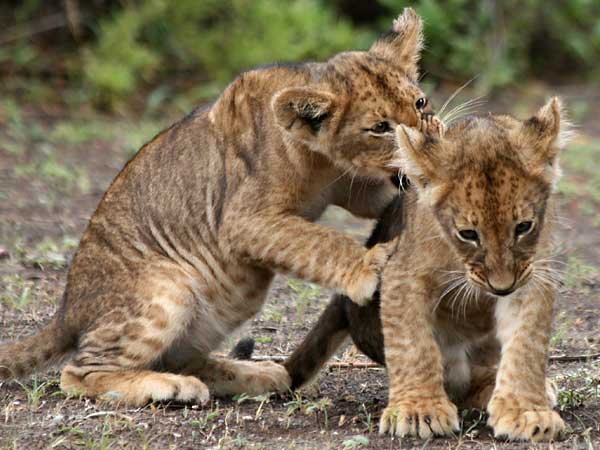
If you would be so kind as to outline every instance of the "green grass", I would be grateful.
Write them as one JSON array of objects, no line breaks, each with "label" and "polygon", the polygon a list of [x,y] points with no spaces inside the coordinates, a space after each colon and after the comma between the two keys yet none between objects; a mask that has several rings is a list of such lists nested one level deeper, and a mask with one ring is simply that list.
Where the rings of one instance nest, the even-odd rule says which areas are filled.
[{"label": "green grass", "polygon": [[342,441],[342,448],[345,450],[352,450],[361,448],[365,447],[369,445],[369,440],[366,436],[360,435],[356,435],[349,439]]},{"label": "green grass", "polygon": [[570,199],[577,199],[580,207],[583,212],[595,218],[597,225],[600,225],[600,216],[597,212],[600,204],[600,171],[597,170],[597,164],[600,157],[600,142],[586,138],[569,146],[563,153],[561,157],[565,175],[560,182],[558,187],[560,192]]},{"label": "green grass", "polygon": [[42,399],[47,393],[48,388],[52,386],[56,386],[59,384],[58,380],[52,379],[42,382],[41,382],[36,378],[34,377],[30,385],[24,384],[18,381],[15,382],[22,388],[26,395],[27,399],[27,403],[30,409],[37,409],[40,405]]},{"label": "green grass", "polygon": [[78,245],[78,241],[74,238],[66,236],[61,239],[63,240],[58,241],[50,237],[46,237],[32,249],[21,249],[21,259],[26,265],[30,265],[42,270],[49,268],[57,270],[65,268],[68,262],[67,255],[70,251],[74,250]]},{"label": "green grass", "polygon": [[[578,369],[574,371],[559,375],[556,379],[557,383],[562,386],[559,390],[558,395],[558,405],[561,411],[570,411],[575,410],[584,406],[594,398],[600,397],[600,363],[596,362],[591,369],[584,367]],[[597,423],[600,427],[600,422]]]},{"label": "green grass", "polygon": [[33,281],[29,281],[18,275],[12,275],[1,278],[4,288],[0,294],[0,302],[8,306],[9,308],[17,310],[21,312],[27,310],[33,297],[33,289],[34,285]]},{"label": "green grass", "polygon": [[49,141],[57,145],[79,146],[94,141],[110,142],[117,148],[123,149],[128,155],[132,155],[145,143],[151,140],[166,125],[153,119],[146,118],[136,121],[129,119],[117,122],[100,118],[92,118],[87,120],[65,121],[56,123],[49,132]]},{"label": "green grass", "polygon": [[572,256],[568,258],[563,281],[566,287],[573,288],[582,285],[583,282],[588,281],[597,273],[597,268],[588,264],[576,256]]},{"label": "green grass", "polygon": [[572,319],[568,318],[565,311],[560,311],[557,315],[555,319],[555,328],[552,336],[550,341],[550,345],[555,348],[560,346],[564,339],[568,336],[570,328],[572,324]]},{"label": "green grass", "polygon": [[300,392],[294,392],[294,399],[286,403],[287,408],[286,415],[288,418],[287,427],[289,428],[292,416],[298,412],[301,412],[309,416],[314,416],[318,426],[322,418],[324,428],[329,429],[329,421],[328,408],[332,405],[332,401],[326,397],[315,399],[304,398]]},{"label": "green grass", "polygon": [[295,297],[296,315],[295,319],[296,323],[301,322],[307,309],[312,301],[319,297],[322,289],[318,285],[300,280],[292,279],[288,279],[287,283],[293,292]]}]

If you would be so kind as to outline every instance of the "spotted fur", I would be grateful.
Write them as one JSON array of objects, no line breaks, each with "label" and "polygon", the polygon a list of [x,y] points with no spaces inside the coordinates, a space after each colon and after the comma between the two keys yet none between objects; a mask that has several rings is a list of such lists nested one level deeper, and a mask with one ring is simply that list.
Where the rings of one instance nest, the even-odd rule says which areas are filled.
[{"label": "spotted fur", "polygon": [[[545,378],[549,335],[555,292],[546,257],[552,251],[553,187],[560,173],[557,156],[569,131],[557,99],[553,99],[532,118],[523,122],[507,116],[472,117],[452,125],[443,139],[416,133],[399,126],[401,164],[414,186],[388,206],[366,247],[396,239],[397,247],[383,273],[382,294],[365,306],[356,305],[346,297],[335,295],[316,325],[284,364],[296,388],[311,378],[349,333],[357,346],[373,360],[387,365],[390,381],[389,403],[380,422],[382,432],[426,438],[434,434],[449,434],[459,425],[456,406],[487,409],[495,434],[515,439],[547,440],[555,438],[564,425],[558,414],[551,409],[556,402],[555,387]],[[456,236],[460,229],[476,229],[481,239],[477,246]],[[524,220],[534,220],[534,229],[519,238],[515,237],[516,225]]]},{"label": "spotted fur", "polygon": [[[389,401],[380,422],[380,431],[400,435],[412,434],[425,438],[433,434],[449,434],[458,427],[457,409],[451,399],[463,399],[466,403],[486,408],[495,434],[518,440],[546,440],[555,438],[565,426],[560,416],[550,408],[554,399],[548,392],[546,381],[546,364],[556,290],[552,279],[548,277],[548,257],[552,251],[553,187],[559,175],[558,156],[566,129],[559,100],[554,98],[530,119],[522,122],[508,116],[492,116],[468,119],[451,129],[446,138],[425,136],[400,125],[398,131],[400,162],[416,189],[406,197],[406,229],[397,243],[402,250],[383,270],[381,310],[386,362],[390,381]],[[489,338],[498,339],[501,349],[497,369],[474,367],[468,356],[479,344]],[[518,233],[528,221],[533,224],[526,233]],[[420,255],[419,260],[405,258],[405,254]]]}]

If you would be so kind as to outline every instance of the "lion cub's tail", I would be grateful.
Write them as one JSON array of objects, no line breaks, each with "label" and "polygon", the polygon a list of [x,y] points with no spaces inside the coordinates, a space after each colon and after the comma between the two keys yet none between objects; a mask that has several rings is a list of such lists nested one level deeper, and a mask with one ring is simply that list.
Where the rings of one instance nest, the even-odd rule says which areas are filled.
[{"label": "lion cub's tail", "polygon": [[55,365],[64,360],[75,346],[76,340],[62,329],[57,316],[51,323],[34,335],[17,341],[0,345],[0,380],[24,377],[36,371]]}]

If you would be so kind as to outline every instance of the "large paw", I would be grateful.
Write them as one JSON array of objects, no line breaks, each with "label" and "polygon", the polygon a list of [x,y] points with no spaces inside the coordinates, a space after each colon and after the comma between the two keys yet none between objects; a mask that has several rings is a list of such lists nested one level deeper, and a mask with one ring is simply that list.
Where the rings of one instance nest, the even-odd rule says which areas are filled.
[{"label": "large paw", "polygon": [[490,401],[488,408],[489,417],[487,422],[494,430],[495,437],[505,437],[512,440],[524,440],[539,441],[555,439],[565,427],[565,425],[559,414],[552,410],[546,405],[529,405],[520,401],[514,396],[508,396],[494,395]]},{"label": "large paw", "polygon": [[413,436],[425,439],[435,435],[450,435],[459,430],[459,420],[456,406],[445,397],[430,399],[417,399],[413,401],[403,401],[394,403],[387,406],[380,420],[380,434],[390,433],[391,435],[402,436]]},{"label": "large paw", "polygon": [[446,129],[445,124],[436,116],[432,114],[422,114],[421,118],[416,128],[423,133],[435,137],[440,138],[444,136]]},{"label": "large paw", "polygon": [[270,361],[264,361],[262,362],[236,362],[240,365],[239,370],[240,391],[252,395],[257,395],[269,392],[285,392],[289,390],[291,385],[291,379],[287,371],[284,366]]},{"label": "large paw", "polygon": [[359,265],[351,274],[351,279],[347,284],[346,293],[354,302],[362,306],[368,303],[372,298],[378,286],[381,271],[388,259],[393,247],[389,243],[385,244],[379,244],[369,249]]},{"label": "large paw", "polygon": [[128,385],[123,385],[119,390],[109,391],[99,396],[100,400],[105,401],[112,401],[123,402],[131,406],[143,406],[149,403],[156,402],[178,402],[202,405],[206,404],[210,398],[209,389],[204,383],[194,376],[186,376],[167,373],[150,373],[133,381]]}]

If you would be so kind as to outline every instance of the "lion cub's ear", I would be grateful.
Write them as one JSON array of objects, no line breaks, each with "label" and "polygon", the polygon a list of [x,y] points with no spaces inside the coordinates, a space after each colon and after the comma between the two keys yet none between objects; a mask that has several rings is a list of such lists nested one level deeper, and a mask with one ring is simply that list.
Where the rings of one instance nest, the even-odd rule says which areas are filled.
[{"label": "lion cub's ear", "polygon": [[434,203],[443,189],[445,164],[440,155],[442,144],[441,140],[435,137],[424,134],[410,127],[401,124],[396,127],[396,138],[397,148],[393,166],[398,168],[407,176],[420,192],[420,200]]},{"label": "lion cub's ear", "polygon": [[287,88],[274,95],[272,102],[272,106],[275,118],[279,126],[299,139],[305,141],[310,141],[314,139],[334,113],[335,103],[333,94],[327,92],[303,87],[298,88]]},{"label": "lion cub's ear", "polygon": [[402,68],[406,73],[408,77],[415,81],[418,79],[418,64],[423,44],[422,20],[412,8],[405,8],[403,12],[393,23],[392,29],[378,39],[372,46],[369,51],[381,57]]},{"label": "lion cub's ear", "polygon": [[572,136],[571,125],[565,118],[562,103],[559,98],[553,97],[533,116],[524,122],[520,131],[522,153],[529,170],[534,174],[542,176],[551,184],[555,184],[561,174],[558,162],[558,155]]}]

